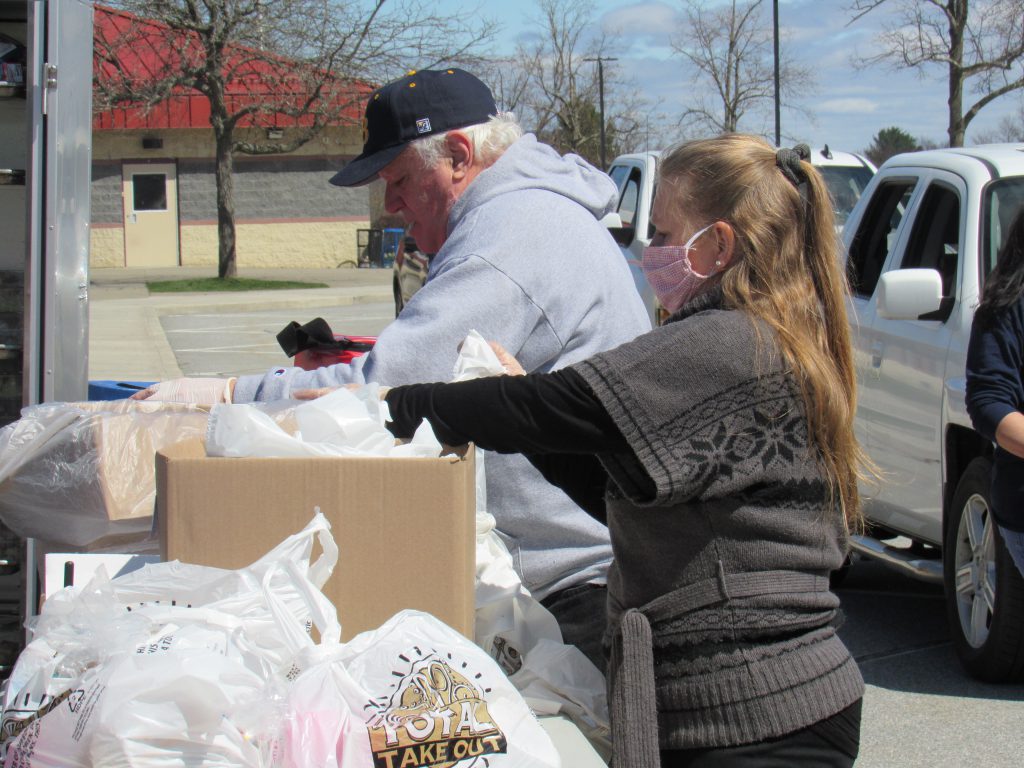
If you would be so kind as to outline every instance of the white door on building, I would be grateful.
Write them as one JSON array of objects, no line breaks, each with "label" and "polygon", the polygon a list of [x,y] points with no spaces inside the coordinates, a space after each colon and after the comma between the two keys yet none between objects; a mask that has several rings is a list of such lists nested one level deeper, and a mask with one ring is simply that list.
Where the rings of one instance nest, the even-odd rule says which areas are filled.
[{"label": "white door on building", "polygon": [[125,257],[126,267],[154,267],[179,266],[179,241],[176,168],[175,163],[156,163],[152,164],[124,163],[122,168]]}]

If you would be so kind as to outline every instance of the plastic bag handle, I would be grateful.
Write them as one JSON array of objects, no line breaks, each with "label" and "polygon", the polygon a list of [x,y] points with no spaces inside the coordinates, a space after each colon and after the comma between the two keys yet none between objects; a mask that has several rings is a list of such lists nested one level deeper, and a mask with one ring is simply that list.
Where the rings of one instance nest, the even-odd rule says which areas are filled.
[{"label": "plastic bag handle", "polygon": [[318,507],[313,519],[304,530],[288,539],[280,548],[282,554],[301,542],[311,549],[311,538],[315,533],[324,553],[304,572],[294,557],[282,557],[270,563],[261,580],[261,587],[268,606],[291,651],[296,654],[315,645],[311,637],[302,629],[277,593],[272,583],[274,576],[282,572],[288,576],[288,582],[303,601],[320,635],[322,644],[335,644],[340,642],[341,628],[334,607],[320,590],[333,571],[338,558],[338,548],[329,530],[330,526]]}]

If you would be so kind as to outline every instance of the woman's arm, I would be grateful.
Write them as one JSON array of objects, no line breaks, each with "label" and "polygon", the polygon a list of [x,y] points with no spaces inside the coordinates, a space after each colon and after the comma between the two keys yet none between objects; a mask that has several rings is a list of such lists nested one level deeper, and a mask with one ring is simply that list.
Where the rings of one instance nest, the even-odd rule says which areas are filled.
[{"label": "woman's arm", "polygon": [[1008,427],[1012,437],[1015,416],[1019,416],[1022,398],[1022,370],[1024,366],[1024,307],[1020,305],[1004,309],[983,328],[975,321],[968,346],[966,372],[966,406],[974,428],[987,438],[995,440],[1006,450],[1013,452],[1011,448],[1002,445],[997,433],[1005,420],[1010,419]]},{"label": "woman's arm", "polygon": [[423,419],[428,419],[440,441],[452,445],[472,442],[485,449],[503,453],[546,454],[587,454],[610,453],[629,450],[626,441],[582,378],[571,367],[551,373],[492,377],[450,384],[416,384],[391,388],[386,395],[392,421],[388,427],[397,437],[410,437]]}]

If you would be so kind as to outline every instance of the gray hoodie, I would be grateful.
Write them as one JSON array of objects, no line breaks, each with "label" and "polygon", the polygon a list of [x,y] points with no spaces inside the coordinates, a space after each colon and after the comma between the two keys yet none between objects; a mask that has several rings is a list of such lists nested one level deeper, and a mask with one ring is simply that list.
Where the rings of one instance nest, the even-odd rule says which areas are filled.
[{"label": "gray hoodie", "polygon": [[[575,155],[562,156],[528,134],[507,149],[497,162],[478,176],[457,201],[449,217],[447,241],[432,261],[427,282],[409,301],[399,317],[381,332],[372,351],[352,362],[310,371],[292,368],[237,379],[234,402],[287,398],[292,390],[373,381],[389,385],[450,380],[459,344],[473,328],[486,339],[499,341],[529,371],[551,371],[633,339],[651,327],[621,251],[598,220],[615,208],[617,193],[611,179]],[[555,591],[586,582],[603,582],[611,554],[607,529],[574,505],[561,491],[548,484],[522,456],[487,453],[485,461],[488,493],[487,505],[527,587],[539,600]]]}]

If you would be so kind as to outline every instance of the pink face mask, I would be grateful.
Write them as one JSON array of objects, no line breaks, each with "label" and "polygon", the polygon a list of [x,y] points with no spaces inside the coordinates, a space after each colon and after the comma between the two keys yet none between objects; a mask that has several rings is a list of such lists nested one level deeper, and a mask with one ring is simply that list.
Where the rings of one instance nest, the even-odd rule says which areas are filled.
[{"label": "pink face mask", "polygon": [[642,269],[657,298],[669,313],[675,312],[700,292],[705,282],[714,272],[707,275],[701,275],[694,271],[688,255],[695,241],[714,225],[711,224],[698,231],[683,246],[648,246],[644,248],[642,258]]}]

